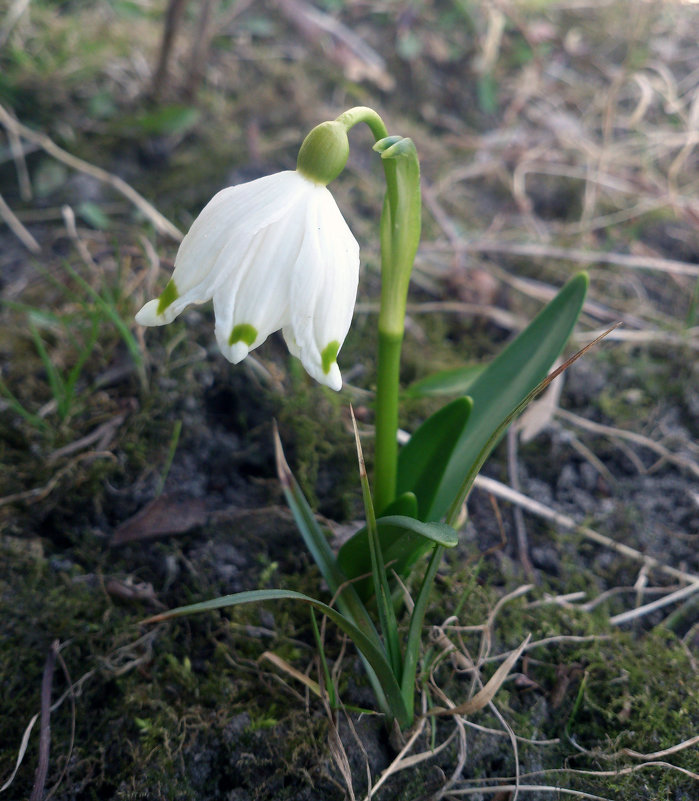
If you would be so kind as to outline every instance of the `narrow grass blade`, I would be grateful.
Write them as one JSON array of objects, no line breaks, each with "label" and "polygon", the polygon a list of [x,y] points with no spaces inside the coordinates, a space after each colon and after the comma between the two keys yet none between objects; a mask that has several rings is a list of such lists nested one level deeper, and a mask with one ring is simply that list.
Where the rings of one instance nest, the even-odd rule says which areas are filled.
[{"label": "narrow grass blade", "polygon": [[109,303],[83,278],[69,264],[65,264],[65,268],[74,279],[92,299],[101,311],[112,323],[118,331],[124,342],[136,367],[143,388],[147,384],[142,352],[139,344],[128,326],[124,321],[115,307]]},{"label": "narrow grass blade", "polygon": [[300,682],[318,698],[322,697],[321,689],[318,683],[305,674],[295,668],[281,657],[272,652],[266,651],[261,656],[258,661],[267,660],[284,673]]},{"label": "narrow grass blade", "polygon": [[434,550],[423,579],[411,616],[405,652],[405,659],[401,685],[401,691],[410,716],[412,717],[414,708],[415,680],[420,646],[422,638],[422,630],[430,593],[443,553],[443,547],[437,545]]},{"label": "narrow grass blade", "polygon": [[296,591],[276,589],[267,589],[239,593],[181,607],[151,617],[141,622],[147,624],[182,616],[221,609],[249,603],[258,603],[271,600],[295,600],[309,605],[328,617],[344,632],[348,635],[374,672],[384,693],[390,711],[401,727],[409,726],[411,718],[405,705],[398,683],[382,647],[369,637],[349,619],[337,610],[322,602]]},{"label": "narrow grass blade", "polygon": [[380,647],[380,638],[367,611],[347,577],[340,569],[325,536],[286,461],[278,430],[275,422],[274,437],[277,472],[286,498],[298,528],[310,553],[317,565],[333,596],[337,598],[337,604],[341,611],[346,615],[361,629],[364,634],[372,639],[377,647]]},{"label": "narrow grass blade", "polygon": [[33,427],[42,431],[48,431],[51,427],[44,419],[26,409],[24,406],[11,391],[2,379],[0,379],[0,395],[4,396],[8,403],[11,409]]},{"label": "narrow grass blade", "polygon": [[364,507],[373,585],[380,625],[386,644],[389,659],[395,676],[400,676],[402,671],[402,662],[397,623],[378,534],[375,513],[359,435],[353,410],[350,405],[350,410],[353,424]]},{"label": "narrow grass blade", "polygon": [[49,356],[38,330],[30,318],[28,324],[35,346],[46,372],[48,381],[52,394],[57,406],[57,410],[61,420],[65,415],[65,409],[66,395],[64,382],[59,372]]},{"label": "narrow grass blade", "polygon": [[319,629],[317,623],[314,609],[311,606],[310,611],[312,629],[319,656],[321,671],[323,675],[323,679],[328,696],[328,700],[331,708],[337,708],[337,698],[333,681],[327,662]]},{"label": "narrow grass blade", "polygon": [[160,476],[154,493],[156,497],[162,493],[177,450],[182,427],[182,420],[176,420],[174,424],[170,440],[167,457]]},{"label": "narrow grass blade", "polygon": [[83,346],[79,354],[76,362],[69,372],[65,383],[67,399],[72,403],[75,393],[75,388],[83,368],[87,360],[91,354],[96,344],[99,334],[98,322],[94,317],[91,321],[91,327],[90,334]]}]

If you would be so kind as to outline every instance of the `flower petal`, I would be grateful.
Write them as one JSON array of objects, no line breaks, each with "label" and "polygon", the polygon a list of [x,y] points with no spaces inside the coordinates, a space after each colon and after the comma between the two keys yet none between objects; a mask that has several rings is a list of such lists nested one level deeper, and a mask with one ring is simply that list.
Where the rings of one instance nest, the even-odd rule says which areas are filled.
[{"label": "flower petal", "polygon": [[152,302],[142,309],[139,321],[146,325],[158,325],[169,323],[189,305],[211,299],[219,286],[238,268],[241,259],[255,233],[283,218],[312,184],[294,171],[286,171],[222,190],[213,197],[194,222],[181,244],[175,262],[175,270],[166,290],[170,290],[170,296],[164,304],[162,295],[154,307]]},{"label": "flower petal", "polygon": [[298,356],[312,377],[336,390],[341,388],[342,381],[336,358],[350,326],[356,297],[359,265],[359,248],[329,191],[323,187],[317,187],[309,206],[304,239],[294,270],[291,292],[291,326],[283,331],[290,351]]},{"label": "flower petal", "polygon": [[[214,294],[214,307],[216,318],[216,335],[219,346],[226,357],[235,363],[245,357],[249,351],[261,344],[269,334],[283,327],[289,320],[290,285],[293,267],[301,247],[306,213],[306,197],[298,196],[294,206],[288,209],[285,217],[256,233],[236,273],[229,276]],[[244,339],[239,336],[242,325],[255,329],[255,337]]]},{"label": "flower petal", "polygon": [[311,377],[339,391],[342,381],[336,359],[351,323],[358,281],[359,248],[329,191],[296,172],[288,171],[220,191],[203,210],[180,245],[173,275],[159,298],[149,302],[138,312],[136,320],[143,325],[159,325],[172,321],[186,306],[213,298],[218,344],[225,357],[236,364],[280,327],[292,354],[299,357]]},{"label": "flower petal", "polygon": [[343,343],[351,324],[356,298],[359,274],[359,246],[331,195],[327,191],[327,196],[320,206],[320,216],[318,227],[321,251],[325,254],[326,264],[323,291],[314,314],[314,328],[316,340],[321,351],[331,342],[336,341]]}]

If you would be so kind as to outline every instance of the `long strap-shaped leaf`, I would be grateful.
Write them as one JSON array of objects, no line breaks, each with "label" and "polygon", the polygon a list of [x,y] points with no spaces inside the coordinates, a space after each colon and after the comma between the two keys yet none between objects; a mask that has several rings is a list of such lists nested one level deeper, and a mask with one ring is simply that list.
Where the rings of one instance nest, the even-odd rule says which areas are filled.
[{"label": "long strap-shaped leaf", "polygon": [[400,687],[383,650],[373,639],[369,637],[344,615],[326,604],[302,593],[290,590],[269,589],[243,592],[189,605],[164,612],[147,619],[143,623],[152,623],[176,617],[215,610],[250,603],[257,603],[270,600],[295,600],[308,604],[328,617],[344,632],[348,635],[374,672],[379,681],[386,698],[390,710],[402,728],[410,724],[411,716],[405,704]]},{"label": "long strap-shaped leaf", "polygon": [[536,396],[546,389],[555,378],[561,374],[573,363],[621,324],[617,323],[573,355],[563,364],[545,378],[527,394],[513,410],[501,421],[499,425],[491,434],[474,461],[469,467],[458,491],[447,512],[446,516],[448,524],[454,524],[459,517],[461,506],[467,498],[475,479],[493,447],[513,420],[521,413]]},{"label": "long strap-shaped leaf", "polygon": [[[472,384],[468,392],[474,404],[469,419],[452,452],[433,501],[428,510],[421,509],[421,518],[425,520],[441,520],[460,492],[465,475],[482,455],[484,448],[490,450],[497,440],[492,437],[499,426],[544,377],[564,346],[578,317],[587,291],[588,279],[586,274],[580,273],[570,280],[557,295],[516,339],[512,341]],[[401,491],[413,490],[420,498],[420,489],[402,482],[400,478],[408,467],[401,452],[399,464],[399,487]],[[430,418],[423,425],[430,426]],[[420,436],[420,428],[413,435]]]},{"label": "long strap-shaped leaf", "polygon": [[416,495],[418,503],[418,516],[420,520],[438,520],[438,517],[428,516],[442,484],[453,453],[467,425],[472,412],[473,403],[470,397],[460,397],[449,403],[427,419],[413,434],[408,442],[400,451],[397,480],[397,495],[412,491]]}]

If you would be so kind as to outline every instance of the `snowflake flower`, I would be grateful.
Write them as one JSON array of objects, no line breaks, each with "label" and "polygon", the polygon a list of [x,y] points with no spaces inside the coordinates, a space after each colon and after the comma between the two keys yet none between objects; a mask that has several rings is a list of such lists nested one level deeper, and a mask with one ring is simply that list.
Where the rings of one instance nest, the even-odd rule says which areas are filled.
[{"label": "snowflake flower", "polygon": [[308,160],[306,144],[316,131],[334,123],[326,123],[311,132],[299,154],[299,169],[270,175],[248,183],[223,189],[206,205],[183,240],[176,257],[174,273],[160,297],[145,304],[135,317],[138,323],[148,326],[168,324],[191,304],[213,300],[216,338],[220,349],[230,362],[239,363],[274,331],[281,329],[290,352],[300,359],[308,373],[318,381],[338,391],[343,384],[336,359],[350,325],[356,298],[359,266],[359,247],[325,184],[336,169],[321,171],[300,168]]}]

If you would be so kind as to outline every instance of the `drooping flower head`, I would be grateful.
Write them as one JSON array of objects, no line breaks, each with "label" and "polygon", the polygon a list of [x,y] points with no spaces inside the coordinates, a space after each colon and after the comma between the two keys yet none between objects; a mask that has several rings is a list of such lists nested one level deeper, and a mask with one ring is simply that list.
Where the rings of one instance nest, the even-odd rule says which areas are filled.
[{"label": "drooping flower head", "polygon": [[326,185],[340,173],[347,161],[348,147],[346,128],[336,121],[323,123],[312,130],[300,149],[296,171],[286,171],[219,191],[201,212],[182,241],[176,257],[174,273],[160,297],[145,304],[135,317],[139,324],[151,326],[169,323],[191,304],[213,300],[217,343],[231,363],[239,363],[274,331],[281,329],[290,352],[300,360],[311,377],[337,391],[343,385],[336,359],[350,326],[356,297],[359,265],[359,247]]}]

